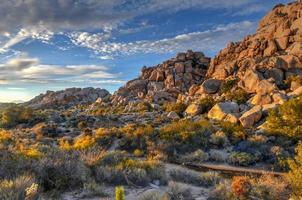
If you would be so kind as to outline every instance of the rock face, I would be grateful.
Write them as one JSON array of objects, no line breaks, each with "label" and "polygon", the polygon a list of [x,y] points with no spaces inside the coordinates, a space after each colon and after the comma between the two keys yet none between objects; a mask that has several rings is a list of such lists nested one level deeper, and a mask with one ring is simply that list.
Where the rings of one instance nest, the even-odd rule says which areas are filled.
[{"label": "rock face", "polygon": [[256,106],[254,107],[243,114],[240,118],[241,119],[239,119],[243,127],[247,128],[251,127],[257,122],[261,119],[262,115],[262,107],[260,106]]},{"label": "rock face", "polygon": [[223,80],[231,76],[239,78],[239,86],[249,93],[258,93],[259,95],[268,94],[275,90],[279,89],[285,79],[289,76],[302,74],[302,16],[301,12],[302,8],[302,2],[298,1],[285,6],[281,4],[277,6],[260,21],[257,32],[253,35],[245,37],[243,41],[234,43],[232,42],[213,59],[207,73],[207,78]]},{"label": "rock face", "polygon": [[139,78],[128,82],[115,93],[112,98],[112,104],[117,105],[124,105],[132,101],[142,100],[143,99],[148,101],[157,103],[165,101],[176,101],[179,94],[184,94],[189,91],[192,85],[198,85],[203,82],[210,62],[210,58],[205,57],[203,53],[189,50],[185,53],[179,53],[176,57],[166,61],[156,66],[147,68],[148,67],[143,67]]},{"label": "rock face", "polygon": [[102,98],[108,97],[110,94],[107,90],[96,88],[98,89],[90,88],[71,88],[64,90],[55,92],[53,91],[47,91],[47,93],[46,94],[42,94],[27,102],[24,105],[34,108],[66,108],[82,104],[89,104],[94,103],[97,99]]},{"label": "rock face", "polygon": [[231,102],[226,102],[222,103],[219,103],[214,106],[208,113],[208,118],[218,120],[222,120],[229,121],[233,123],[235,123],[238,121],[237,116],[239,113],[239,107],[237,103]]}]

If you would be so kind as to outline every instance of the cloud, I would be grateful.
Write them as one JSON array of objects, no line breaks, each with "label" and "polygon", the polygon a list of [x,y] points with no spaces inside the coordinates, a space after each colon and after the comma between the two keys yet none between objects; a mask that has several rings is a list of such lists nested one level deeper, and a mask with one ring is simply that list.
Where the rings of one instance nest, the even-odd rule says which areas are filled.
[{"label": "cloud", "polygon": [[[58,32],[58,31],[92,29],[103,30],[109,27],[115,27],[124,22],[135,17],[160,12],[169,13],[187,9],[217,9],[221,8],[226,9],[236,9],[248,6],[253,3],[255,5],[255,0],[186,0],[170,0],[168,1],[158,0],[88,0],[12,0],[8,1],[2,1],[0,5],[0,15],[1,19],[0,24],[0,33],[15,32],[19,29],[40,26],[46,27],[47,30]],[[256,1],[260,6],[263,1]]]},{"label": "cloud", "polygon": [[0,84],[6,84],[29,83],[44,83],[74,82],[78,80],[83,80],[87,82],[94,81],[99,81],[104,80],[111,79],[115,80],[120,74],[113,74],[109,72],[107,66],[95,65],[68,65],[64,66],[56,65],[49,65],[41,64],[39,60],[35,58],[18,57],[13,59],[12,59],[3,64],[0,64]]},{"label": "cloud", "polygon": [[[207,51],[217,51],[222,48],[230,41],[236,41],[242,39],[246,35],[251,33],[255,31],[257,24],[253,22],[247,21],[236,23],[232,23],[225,25],[219,25],[212,29],[205,31],[199,32],[195,32],[184,34],[178,35],[172,38],[167,38],[159,40],[153,41],[149,41],[145,40],[126,43],[121,43],[104,41],[101,35],[99,39],[95,34],[91,35],[87,33],[83,34],[78,34],[82,38],[71,38],[74,44],[91,49],[96,52],[105,56],[110,56],[108,57],[123,55],[127,55],[143,53],[161,53],[176,52],[183,51],[189,49]],[[82,41],[80,42],[74,42],[76,41]],[[93,39],[89,39],[92,37]],[[88,39],[84,38],[87,37]]]}]

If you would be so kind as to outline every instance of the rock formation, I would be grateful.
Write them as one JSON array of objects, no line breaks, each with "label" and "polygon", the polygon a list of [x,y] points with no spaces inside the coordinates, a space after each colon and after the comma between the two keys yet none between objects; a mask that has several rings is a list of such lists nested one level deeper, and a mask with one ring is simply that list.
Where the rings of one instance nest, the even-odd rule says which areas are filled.
[{"label": "rock formation", "polygon": [[184,94],[189,91],[192,85],[197,85],[201,84],[204,80],[208,67],[210,63],[210,58],[205,57],[203,53],[199,52],[194,52],[189,50],[185,53],[179,53],[176,57],[166,61],[156,66],[148,68],[143,66],[140,77],[137,79],[129,81],[126,85],[122,87],[113,95],[112,100],[112,104],[124,105],[131,101],[145,100],[158,103],[164,101],[176,101],[179,94]]}]

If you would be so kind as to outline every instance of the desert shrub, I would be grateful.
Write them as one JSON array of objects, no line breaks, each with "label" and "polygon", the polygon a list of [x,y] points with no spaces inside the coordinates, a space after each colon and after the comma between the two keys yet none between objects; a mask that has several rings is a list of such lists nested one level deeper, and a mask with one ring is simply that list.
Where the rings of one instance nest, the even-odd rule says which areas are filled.
[{"label": "desert shrub", "polygon": [[1,129],[0,130],[0,143],[4,143],[5,144],[12,140],[13,135],[12,134],[11,132]]},{"label": "desert shrub", "polygon": [[193,195],[192,197],[192,192],[190,188],[184,184],[175,182],[171,181],[173,182],[169,182],[168,189],[168,191],[169,199],[172,200],[186,199],[187,200],[194,200]]},{"label": "desert shrub", "polygon": [[193,122],[189,120],[183,120],[185,121],[173,122],[163,127],[159,130],[159,137],[164,141],[168,143],[166,143],[170,149],[167,148],[166,151],[169,154],[173,153],[174,149],[175,149],[181,152],[188,152],[193,151],[200,148],[201,147],[207,147],[207,143],[208,143],[206,135],[207,136],[211,131],[211,124],[207,121],[203,121]]},{"label": "desert shrub", "polygon": [[302,196],[302,143],[300,142],[296,149],[296,152],[297,154],[293,160],[289,160],[288,162],[290,170],[286,177],[289,182],[290,186],[292,190],[292,194],[291,196],[295,199],[300,199],[298,198]]},{"label": "desert shrub", "polygon": [[275,109],[270,110],[269,114],[268,116],[264,127],[268,133],[273,134],[275,134],[292,138],[297,139],[297,140],[302,138],[302,98],[301,96],[294,99],[292,99],[286,102],[282,105]]},{"label": "desert shrub", "polygon": [[103,186],[98,184],[95,181],[91,181],[83,184],[83,188],[85,192],[85,195],[81,197],[84,198],[88,198],[97,197],[95,196],[100,197],[106,197],[109,195],[104,191],[104,187]]},{"label": "desert shrub", "polygon": [[129,151],[127,152],[132,152],[136,149],[139,149],[143,151],[146,151],[147,146],[146,144],[148,139],[154,132],[154,128],[150,125],[140,125],[138,126],[134,124],[128,124],[119,130],[123,133],[119,143],[119,149]]},{"label": "desert shrub", "polygon": [[214,106],[216,102],[213,97],[209,96],[204,98],[203,97],[200,101],[199,99],[199,105],[201,109],[201,113],[206,113]]},{"label": "desert shrub", "polygon": [[227,159],[227,153],[222,151],[217,150],[213,149],[209,152],[209,160],[216,162],[225,162]]},{"label": "desert shrub", "polygon": [[220,89],[221,93],[226,93],[230,92],[233,87],[238,83],[238,79],[231,79],[224,81],[221,85]]},{"label": "desert shrub", "polygon": [[234,200],[235,198],[236,197],[232,194],[230,184],[228,181],[224,181],[224,182],[219,183],[215,185],[215,187],[209,192],[208,199],[206,200]]},{"label": "desert shrub", "polygon": [[160,191],[154,190],[149,190],[145,192],[144,192],[141,194],[140,195],[138,199],[141,200],[164,200],[166,198],[167,194]]},{"label": "desert shrub", "polygon": [[11,128],[19,124],[24,123],[33,123],[37,121],[41,121],[42,120],[42,116],[40,116],[30,108],[26,107],[18,106],[14,106],[12,107],[8,107],[2,111],[1,115],[0,116],[0,126],[6,128]]},{"label": "desert shrub", "polygon": [[133,151],[133,155],[137,157],[140,157],[144,154],[142,150],[138,149],[136,149]]},{"label": "desert shrub", "polygon": [[82,187],[84,182],[87,180],[90,175],[90,171],[84,164],[84,163],[77,159],[78,155],[74,153],[68,152],[51,151],[45,156],[34,166],[33,166],[35,174],[36,174],[39,181],[43,187],[45,191],[56,190],[60,191],[73,188]]},{"label": "desert shrub", "polygon": [[0,199],[7,200],[28,199],[34,199],[38,197],[38,186],[33,176],[29,175],[23,175],[11,180],[4,180],[0,181]]},{"label": "desert shrub", "polygon": [[232,152],[229,157],[228,159],[228,163],[235,165],[244,166],[248,166],[256,162],[256,159],[252,154],[244,152]]},{"label": "desert shrub", "polygon": [[213,134],[211,136],[209,140],[210,143],[220,148],[223,147],[225,147],[229,142],[227,137],[225,133],[221,131],[218,131]]},{"label": "desert shrub", "polygon": [[18,147],[21,149],[18,152],[19,155],[24,156],[28,158],[32,158],[37,159],[41,158],[43,155],[43,153],[36,147],[31,146],[27,147],[22,146],[22,148]]},{"label": "desert shrub", "polygon": [[247,135],[243,127],[240,125],[229,122],[221,122],[220,125],[222,132],[226,133],[226,134],[230,140],[233,144],[246,139]]},{"label": "desert shrub", "polygon": [[231,190],[233,194],[237,197],[242,199],[246,199],[247,198],[252,187],[251,183],[249,178],[244,176],[236,176],[234,177],[233,177],[231,185]]},{"label": "desert shrub", "polygon": [[183,169],[173,169],[169,171],[169,175],[172,180],[175,181],[198,186],[202,186],[207,187],[212,186],[218,182],[219,181],[219,177],[217,173],[208,172],[202,173],[200,173]]},{"label": "desert shrub", "polygon": [[184,112],[187,107],[187,105],[186,104],[182,102],[178,102],[174,103],[172,102],[167,102],[169,103],[165,103],[163,106],[163,109],[167,112],[171,112],[173,111],[180,115]]},{"label": "desert shrub", "polygon": [[83,134],[73,140],[73,142],[70,141],[63,138],[59,140],[59,143],[60,149],[65,150],[82,150],[87,149],[92,147],[96,144],[96,140],[94,136]]},{"label": "desert shrub", "polygon": [[271,175],[264,175],[259,178],[252,179],[251,183],[252,187],[249,195],[258,199],[271,200],[288,200],[290,195],[290,191],[288,187],[288,183],[285,181],[283,177],[275,177]]},{"label": "desert shrub", "polygon": [[203,151],[199,149],[200,150],[197,150],[191,153],[184,155],[180,157],[180,161],[185,163],[188,162],[192,162],[196,163],[196,162],[200,163],[208,160],[209,157],[208,154]]},{"label": "desert shrub", "polygon": [[238,103],[239,104],[245,103],[249,98],[250,95],[247,92],[240,88],[238,88],[238,89],[227,92],[225,95],[226,100],[230,101],[234,101]]},{"label": "desert shrub", "polygon": [[125,192],[123,187],[121,186],[117,187],[115,189],[115,200],[125,200]]},{"label": "desert shrub", "polygon": [[90,167],[96,165],[102,158],[105,153],[106,152],[102,149],[98,147],[95,147],[87,149],[79,151],[79,158],[85,165]]},{"label": "desert shrub", "polygon": [[123,154],[109,153],[112,155],[104,155],[102,159],[99,161],[98,165],[94,166],[94,170],[96,174],[96,178],[98,182],[104,182],[115,185],[120,184],[125,184],[146,185],[153,180],[158,180],[162,183],[166,182],[165,170],[163,165],[157,162],[153,161],[149,161],[137,160],[127,157]]}]

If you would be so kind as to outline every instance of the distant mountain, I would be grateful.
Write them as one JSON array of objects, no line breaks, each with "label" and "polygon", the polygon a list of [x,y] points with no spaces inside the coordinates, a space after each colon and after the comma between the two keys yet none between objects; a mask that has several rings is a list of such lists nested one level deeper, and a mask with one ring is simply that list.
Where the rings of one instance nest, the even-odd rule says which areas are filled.
[{"label": "distant mountain", "polygon": [[88,87],[90,88],[69,88],[64,90],[58,91],[47,91],[46,94],[40,94],[40,95],[25,103],[22,104],[33,108],[66,108],[82,104],[89,104],[94,102],[99,98],[103,98],[109,96],[110,94],[107,90],[98,88],[94,88]]}]

